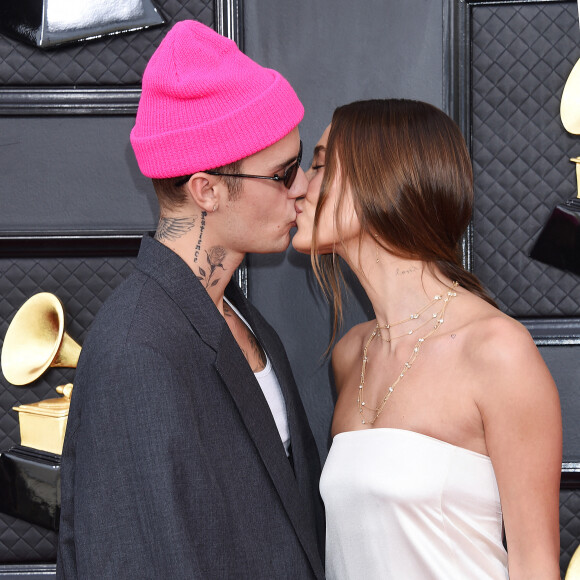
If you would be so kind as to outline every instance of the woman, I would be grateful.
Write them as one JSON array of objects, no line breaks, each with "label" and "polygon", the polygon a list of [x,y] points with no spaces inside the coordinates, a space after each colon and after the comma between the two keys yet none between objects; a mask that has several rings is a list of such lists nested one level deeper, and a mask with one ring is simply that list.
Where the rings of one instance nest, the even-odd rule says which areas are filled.
[{"label": "woman", "polygon": [[[320,483],[327,514],[327,574],[329,579],[464,580],[504,579],[522,580],[559,578],[559,483],[561,467],[561,417],[557,389],[531,337],[521,324],[500,312],[475,277],[460,265],[460,243],[471,216],[473,200],[472,171],[467,149],[457,125],[432,105],[406,100],[372,100],[339,107],[315,149],[306,197],[296,202],[298,230],[292,242],[297,250],[311,254],[316,276],[335,299],[335,333],[341,310],[337,254],[352,268],[373,305],[376,319],[355,326],[337,343],[331,356],[338,396],[332,424],[333,441]],[[507,555],[502,542],[502,522],[505,526]]]}]

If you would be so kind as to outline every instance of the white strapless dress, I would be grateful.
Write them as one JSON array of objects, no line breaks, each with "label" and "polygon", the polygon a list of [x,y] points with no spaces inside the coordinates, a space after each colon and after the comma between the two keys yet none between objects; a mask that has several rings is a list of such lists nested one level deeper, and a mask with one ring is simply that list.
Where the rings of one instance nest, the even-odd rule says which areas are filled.
[{"label": "white strapless dress", "polygon": [[320,488],[326,511],[326,567],[328,580],[503,580],[508,578],[507,555],[502,543],[502,513],[495,474],[489,457],[413,431],[387,428],[375,428],[341,433],[335,436],[322,473]]}]

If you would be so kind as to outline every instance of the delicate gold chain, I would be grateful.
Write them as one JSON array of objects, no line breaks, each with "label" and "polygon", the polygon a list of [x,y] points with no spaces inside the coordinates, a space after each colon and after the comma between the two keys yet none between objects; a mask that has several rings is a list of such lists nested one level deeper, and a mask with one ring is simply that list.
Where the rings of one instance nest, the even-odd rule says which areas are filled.
[{"label": "delicate gold chain", "polygon": [[[364,398],[365,376],[368,359],[368,348],[375,337],[380,334],[380,327],[378,323],[367,341],[363,350],[363,354],[360,383],[358,388],[359,392],[357,402],[362,424],[374,424],[382,412],[389,398],[398,384],[404,377],[407,371],[410,370],[417,357],[424,342],[428,338],[443,324],[445,311],[449,300],[456,295],[455,289],[459,283],[453,282],[452,287],[448,288],[447,295],[444,299],[440,297],[443,301],[443,307],[434,317],[436,321],[431,330],[417,341],[408,360],[404,364],[399,374],[394,382],[389,386],[385,395],[380,402],[377,408],[369,407],[366,403]],[[375,413],[371,419],[365,419],[364,412]]]},{"label": "delicate gold chain", "polygon": [[442,295],[436,295],[431,301],[422,308],[415,313],[410,315],[409,317],[393,323],[387,323],[379,326],[377,321],[377,329],[389,329],[395,326],[409,322],[418,319],[420,315],[432,306],[433,304],[442,299]]},{"label": "delicate gold chain", "polygon": [[379,326],[378,323],[375,327],[378,336],[382,337],[384,342],[391,342],[397,339],[402,337],[411,335],[417,332],[421,328],[434,319],[438,317],[438,313],[433,313],[433,315],[431,318],[427,318],[420,324],[413,329],[406,332],[406,333],[398,335],[391,337],[384,337],[381,332],[381,329],[385,330],[386,326]]}]

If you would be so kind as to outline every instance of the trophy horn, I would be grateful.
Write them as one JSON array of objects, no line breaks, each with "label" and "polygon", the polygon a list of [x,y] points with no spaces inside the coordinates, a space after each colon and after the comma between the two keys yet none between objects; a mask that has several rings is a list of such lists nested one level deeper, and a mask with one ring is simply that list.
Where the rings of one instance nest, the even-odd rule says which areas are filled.
[{"label": "trophy horn", "polygon": [[6,333],[1,354],[1,368],[6,379],[13,385],[25,385],[37,379],[50,367],[64,367],[75,368],[81,351],[81,346],[64,331],[65,312],[62,303],[54,294],[43,292],[30,297],[16,313]]}]

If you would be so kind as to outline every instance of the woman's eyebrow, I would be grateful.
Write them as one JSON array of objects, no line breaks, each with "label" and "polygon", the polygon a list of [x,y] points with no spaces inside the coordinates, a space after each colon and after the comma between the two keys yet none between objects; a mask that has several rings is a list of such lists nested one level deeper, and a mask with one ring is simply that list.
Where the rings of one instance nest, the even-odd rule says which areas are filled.
[{"label": "woman's eyebrow", "polygon": [[323,145],[317,145],[314,149],[313,153],[313,157],[311,162],[310,165],[313,165],[314,161],[316,160],[320,153],[325,153],[327,148]]}]

